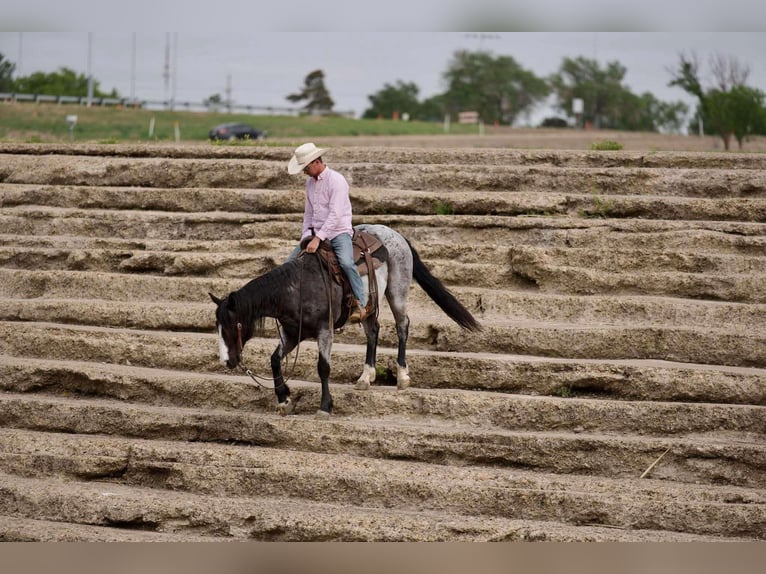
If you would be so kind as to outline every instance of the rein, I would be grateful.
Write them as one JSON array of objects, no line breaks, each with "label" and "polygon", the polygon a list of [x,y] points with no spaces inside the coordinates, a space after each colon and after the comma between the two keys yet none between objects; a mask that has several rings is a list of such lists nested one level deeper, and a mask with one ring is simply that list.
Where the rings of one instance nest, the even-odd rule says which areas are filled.
[{"label": "rein", "polygon": [[[302,287],[303,268],[301,265],[301,270],[299,284],[299,299],[300,303],[299,312],[299,320],[298,341],[292,367],[287,375],[283,377],[283,382],[278,386],[270,387],[262,383],[261,380],[268,382],[269,378],[256,374],[244,364],[243,357],[242,326],[242,322],[237,322],[237,342],[240,359],[240,366],[245,372],[256,384],[265,389],[274,390],[287,386],[286,384],[291,380],[294,373],[297,362],[300,349],[303,310]],[[278,337],[280,341],[280,345],[284,348],[284,341],[282,338],[282,330],[279,321],[275,317],[275,324],[277,328]]]},{"label": "rein", "polygon": [[[251,379],[262,388],[271,390],[272,389],[278,389],[286,386],[286,383],[290,381],[295,370],[300,346],[298,345],[292,367],[288,376],[283,377],[283,383],[278,386],[269,387],[261,382],[261,380],[268,381],[268,377],[256,374],[249,368],[244,363],[242,359],[243,355],[243,345],[241,335],[242,325],[239,321],[237,324],[238,336],[238,346],[240,357],[240,366]],[[278,321],[275,319],[278,335],[279,333],[280,344],[285,345],[281,337],[281,330]]]}]

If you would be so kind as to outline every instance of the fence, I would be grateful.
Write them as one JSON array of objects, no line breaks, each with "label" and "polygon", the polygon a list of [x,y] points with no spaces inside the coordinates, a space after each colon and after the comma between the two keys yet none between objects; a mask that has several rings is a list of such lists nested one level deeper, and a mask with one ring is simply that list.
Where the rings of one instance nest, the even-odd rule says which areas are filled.
[{"label": "fence", "polygon": [[[197,112],[209,112],[263,114],[268,115],[286,115],[299,116],[307,113],[306,109],[294,107],[262,106],[246,105],[222,102],[218,103],[192,102],[182,102],[170,100],[142,100],[127,98],[108,98],[90,97],[91,106],[111,106],[128,107],[152,110],[179,110]],[[64,104],[88,105],[88,96],[68,96],[39,94],[5,93],[0,92],[0,101],[7,102],[47,103]],[[311,115],[332,115],[351,118],[355,118],[355,113],[351,111],[311,111]]]}]

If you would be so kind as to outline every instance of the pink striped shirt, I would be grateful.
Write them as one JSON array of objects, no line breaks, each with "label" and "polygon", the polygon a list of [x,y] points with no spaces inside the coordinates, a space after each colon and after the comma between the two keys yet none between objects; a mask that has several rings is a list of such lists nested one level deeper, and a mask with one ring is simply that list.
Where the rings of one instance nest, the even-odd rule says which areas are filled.
[{"label": "pink striped shirt", "polygon": [[319,174],[318,178],[308,177],[306,181],[306,197],[301,240],[311,236],[310,227],[314,229],[315,234],[322,240],[330,240],[343,233],[353,234],[352,227],[352,209],[349,194],[349,185],[343,175],[325,166],[324,170]]}]

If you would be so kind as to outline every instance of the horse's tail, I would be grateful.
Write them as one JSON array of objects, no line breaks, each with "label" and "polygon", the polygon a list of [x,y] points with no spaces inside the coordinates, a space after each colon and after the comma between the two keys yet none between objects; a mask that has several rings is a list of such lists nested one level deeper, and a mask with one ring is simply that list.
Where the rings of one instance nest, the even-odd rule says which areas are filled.
[{"label": "horse's tail", "polygon": [[407,242],[412,252],[413,262],[413,276],[426,293],[448,316],[465,329],[471,331],[479,331],[483,328],[479,323],[472,315],[436,277],[434,277],[419,257],[416,251],[408,240]]}]

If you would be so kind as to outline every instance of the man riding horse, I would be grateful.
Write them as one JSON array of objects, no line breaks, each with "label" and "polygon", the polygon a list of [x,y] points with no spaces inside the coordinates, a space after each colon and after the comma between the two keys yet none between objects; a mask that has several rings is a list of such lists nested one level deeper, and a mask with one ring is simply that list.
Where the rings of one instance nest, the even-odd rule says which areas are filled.
[{"label": "man riding horse", "polygon": [[336,255],[339,264],[348,279],[356,301],[347,320],[357,323],[362,322],[371,310],[366,307],[368,295],[354,260],[352,241],[352,209],[349,194],[349,186],[345,177],[325,164],[322,157],[326,149],[316,147],[314,143],[306,143],[296,148],[288,164],[288,173],[293,176],[302,172],[308,176],[306,180],[304,214],[301,241],[288,259],[296,258],[301,250],[304,240],[310,239],[305,248],[306,252],[313,253],[318,249],[321,241],[329,240]]}]

